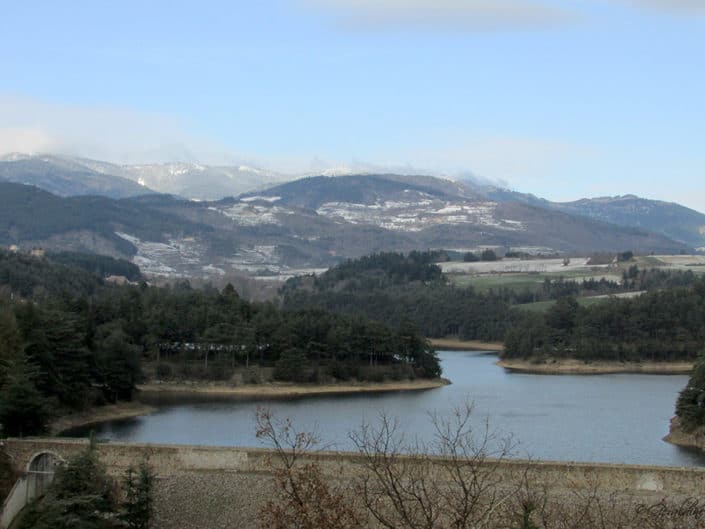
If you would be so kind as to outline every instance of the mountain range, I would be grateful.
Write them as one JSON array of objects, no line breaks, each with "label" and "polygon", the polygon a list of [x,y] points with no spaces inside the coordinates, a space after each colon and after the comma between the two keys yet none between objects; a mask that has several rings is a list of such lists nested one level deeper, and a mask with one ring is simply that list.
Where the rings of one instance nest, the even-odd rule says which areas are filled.
[{"label": "mountain range", "polygon": [[171,276],[216,276],[237,272],[288,274],[291,269],[331,266],[341,259],[384,250],[408,251],[414,249],[441,248],[465,251],[489,246],[533,253],[585,254],[597,251],[621,251],[679,253],[705,246],[705,215],[675,204],[628,197],[557,203],[484,184],[461,182],[427,176],[383,174],[361,174],[309,177],[252,191],[264,181],[239,182],[250,190],[233,197],[196,201],[164,192],[163,165],[151,175],[149,187],[117,174],[114,164],[49,156],[14,157],[0,161],[0,244],[97,253],[132,259],[147,274]]},{"label": "mountain range", "polygon": [[179,163],[122,165],[95,160],[47,154],[33,155],[15,153],[0,157],[0,180],[37,186],[60,196],[69,196],[94,194],[116,198],[123,198],[156,192],[176,195],[195,200],[213,200],[235,195],[288,179],[285,175],[244,165],[232,166],[214,166],[191,163]]},{"label": "mountain range", "polygon": [[635,227],[662,234],[672,239],[701,250],[705,247],[705,214],[676,203],[642,198],[632,194],[608,197],[586,198],[570,202],[553,202],[531,195],[498,188],[486,187],[484,192],[487,197],[498,201],[521,202],[541,208],[556,210],[575,215],[579,215],[619,225]]}]

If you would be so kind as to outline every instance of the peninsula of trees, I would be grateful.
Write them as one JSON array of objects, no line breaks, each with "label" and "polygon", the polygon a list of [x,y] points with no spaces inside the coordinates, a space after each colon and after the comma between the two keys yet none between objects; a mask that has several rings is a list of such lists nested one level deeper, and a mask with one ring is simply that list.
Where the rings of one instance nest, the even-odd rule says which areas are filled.
[{"label": "peninsula of trees", "polygon": [[147,373],[157,377],[228,381],[238,370],[246,383],[274,380],[316,383],[344,380],[376,381],[439,377],[440,368],[437,356],[425,338],[407,321],[391,327],[359,316],[332,314],[320,309],[282,310],[272,303],[252,303],[240,298],[231,285],[220,291],[213,288],[194,289],[185,281],[164,287],[149,286],[145,283],[117,286],[81,268],[19,254],[0,252],[0,419],[6,436],[39,432],[46,423],[49,409],[79,409],[89,405],[131,399],[136,385]]}]

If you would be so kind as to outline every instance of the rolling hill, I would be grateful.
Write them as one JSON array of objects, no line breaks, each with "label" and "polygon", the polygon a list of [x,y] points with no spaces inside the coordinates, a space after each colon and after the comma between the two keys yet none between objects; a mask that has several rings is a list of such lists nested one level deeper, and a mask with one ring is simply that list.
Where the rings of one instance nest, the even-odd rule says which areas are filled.
[{"label": "rolling hill", "polygon": [[28,248],[39,246],[52,251],[89,252],[130,259],[148,274],[170,276],[220,276],[235,272],[287,274],[293,269],[330,266],[344,259],[380,251],[443,248],[463,251],[490,246],[536,253],[586,254],[597,251],[634,251],[638,253],[677,253],[690,250],[690,246],[642,228],[626,227],[551,208],[541,208],[526,202],[492,200],[456,182],[428,177],[389,175],[353,175],[336,177],[312,177],[271,187],[266,190],[211,202],[191,201],[168,195],[152,194],[120,199],[98,196],[60,197],[34,187],[0,182],[0,244]]},{"label": "rolling hill", "polygon": [[608,197],[586,198],[570,202],[552,202],[529,194],[519,193],[505,189],[487,187],[479,191],[489,198],[505,203],[518,203],[529,204],[539,208],[556,210],[573,215],[577,215],[623,226],[638,228],[662,234],[669,238],[683,243],[693,248],[705,249],[705,214],[676,203],[642,198],[634,195]]}]

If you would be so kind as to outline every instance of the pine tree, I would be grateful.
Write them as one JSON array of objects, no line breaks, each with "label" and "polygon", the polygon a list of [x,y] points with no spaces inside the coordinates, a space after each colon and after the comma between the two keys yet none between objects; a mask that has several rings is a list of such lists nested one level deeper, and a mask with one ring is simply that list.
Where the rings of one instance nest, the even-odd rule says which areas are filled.
[{"label": "pine tree", "polygon": [[153,471],[146,461],[141,461],[137,469],[131,467],[127,470],[124,481],[126,500],[123,505],[123,510],[120,518],[132,529],[149,529],[153,511],[153,502],[152,493],[154,478]]},{"label": "pine tree", "polygon": [[12,359],[16,357],[20,349],[21,344],[21,340],[17,323],[14,313],[9,305],[6,307],[0,306],[0,385],[1,387],[7,374],[7,370]]},{"label": "pine tree", "polygon": [[35,435],[45,432],[49,416],[49,409],[44,398],[35,385],[33,379],[36,374],[36,369],[31,366],[23,354],[19,353],[8,362],[6,382],[0,393],[0,422],[4,436],[21,437],[27,435]]},{"label": "pine tree", "polygon": [[686,387],[680,392],[676,406],[676,414],[680,419],[682,428],[687,432],[693,431],[701,426],[705,426],[705,356],[701,356],[696,364]]},{"label": "pine tree", "polygon": [[104,325],[96,331],[95,348],[96,380],[102,385],[105,396],[111,403],[120,400],[131,400],[137,382],[140,375],[139,358],[138,348],[129,342],[129,336],[117,325]]}]

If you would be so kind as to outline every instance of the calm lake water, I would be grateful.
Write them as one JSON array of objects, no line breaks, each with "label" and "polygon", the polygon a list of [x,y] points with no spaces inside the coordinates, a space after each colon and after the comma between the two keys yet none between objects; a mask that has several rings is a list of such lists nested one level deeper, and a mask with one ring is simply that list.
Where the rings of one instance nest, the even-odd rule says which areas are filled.
[{"label": "calm lake water", "polygon": [[[538,459],[684,466],[705,465],[705,456],[697,451],[677,447],[660,440],[667,432],[677,395],[687,382],[687,376],[647,375],[554,376],[510,373],[494,365],[496,356],[471,352],[440,352],[445,377],[453,381],[452,385],[427,391],[337,396],[323,396],[278,400],[271,399],[251,400],[213,399],[156,401],[159,411],[149,416],[103,423],[92,427],[98,438],[123,441],[253,447],[263,446],[255,436],[255,412],[258,406],[270,407],[278,417],[290,417],[299,431],[317,431],[323,442],[333,449],[353,449],[348,434],[365,422],[374,422],[382,411],[398,418],[403,431],[429,441],[433,435],[427,412],[448,413],[468,400],[473,402],[478,428],[488,419],[491,429],[504,435],[511,434],[518,444],[514,456]],[[83,436],[88,434],[88,429],[76,429],[67,435]]]}]

